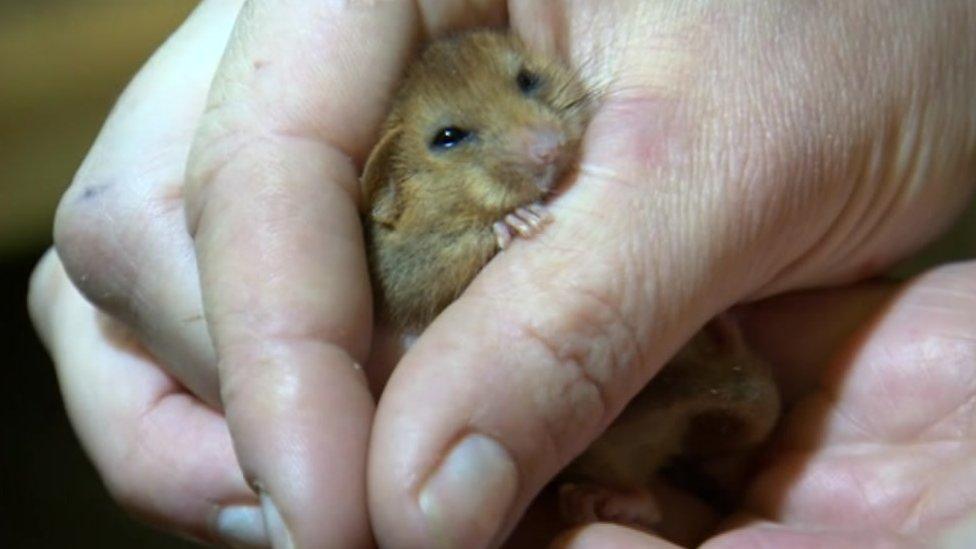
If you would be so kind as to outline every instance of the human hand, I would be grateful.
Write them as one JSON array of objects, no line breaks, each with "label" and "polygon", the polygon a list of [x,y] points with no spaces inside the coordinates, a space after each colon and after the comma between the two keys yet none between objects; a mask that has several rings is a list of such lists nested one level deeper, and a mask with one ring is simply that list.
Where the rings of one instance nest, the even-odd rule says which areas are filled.
[{"label": "human hand", "polygon": [[[290,96],[297,101],[325,92],[329,104],[285,127],[245,129],[234,135],[246,140],[261,132],[253,143],[285,143],[311,162],[295,168],[296,180],[278,181],[265,170],[251,175],[255,193],[238,197],[226,211],[200,214],[202,241],[214,236],[213,228],[241,221],[239,206],[256,213],[232,248],[265,254],[225,280],[251,276],[255,285],[246,305],[227,308],[218,296],[205,321],[193,240],[185,228],[184,199],[209,192],[183,184],[193,137],[204,116],[204,138],[229,116],[206,99],[242,2],[207,0],[147,65],[120,100],[59,208],[56,230],[57,254],[49,254],[36,270],[30,301],[36,324],[57,365],[68,412],[85,447],[115,498],[132,512],[157,525],[205,541],[288,544],[364,545],[371,540],[366,513],[364,473],[372,400],[355,362],[365,363],[371,324],[367,279],[355,198],[356,172],[353,162],[331,147],[316,150],[295,136],[320,124],[341,127],[329,136],[365,155],[399,68],[407,57],[417,22],[412,6],[367,8],[316,6],[321,28],[316,29],[315,64],[298,58],[311,73],[305,89],[294,80],[301,71],[269,70],[274,76],[245,100],[263,100],[294,85],[303,90]],[[250,24],[289,20],[260,17],[271,3],[252,2],[241,18],[212,100],[233,89],[234,54],[246,50]],[[335,79],[329,75],[351,61],[347,54],[368,56],[373,80],[358,73]],[[228,265],[220,242],[200,245],[200,256],[221,268]],[[366,50],[347,38],[360,32],[390,38]],[[274,332],[239,341],[223,334],[253,327]],[[277,368],[263,368],[268,353],[299,356]],[[365,365],[377,384],[385,378],[374,364],[390,367],[379,358]],[[210,336],[212,331],[225,342],[218,365]],[[246,158],[261,159],[275,153],[272,146]],[[274,124],[281,112],[267,107],[267,123]],[[441,19],[437,8],[423,12],[428,19]],[[322,176],[321,169],[337,171],[337,181]],[[296,203],[311,206],[297,213],[286,207]],[[224,321],[242,310],[255,316]],[[211,143],[199,147],[206,155],[219,148]],[[97,313],[80,295],[112,316]],[[304,5],[281,6],[287,15]],[[334,100],[358,103],[348,110]],[[458,16],[444,13],[443,25]],[[302,191],[316,196],[303,203]],[[260,490],[260,501],[247,486]],[[310,328],[308,340],[297,336]]]},{"label": "human hand", "polygon": [[[261,502],[246,482],[234,452],[250,460],[273,453],[277,475],[272,483],[279,496],[301,510],[295,512],[323,539],[342,545],[362,545],[371,540],[366,516],[363,472],[372,401],[359,373],[350,368],[323,373],[332,381],[325,389],[302,376],[259,382],[257,391],[238,397],[228,385],[236,378],[231,374],[220,374],[225,392],[221,396],[215,355],[204,319],[193,240],[186,230],[183,201],[183,180],[192,140],[205,108],[210,86],[242,2],[208,1],[203,4],[145,67],[123,95],[64,199],[57,215],[56,240],[60,257],[50,253],[36,271],[30,301],[36,324],[56,363],[68,412],[82,442],[114,497],[132,512],[161,527],[204,541],[267,543],[269,536],[283,538],[282,520],[267,497]],[[224,406],[274,416],[266,408],[278,398],[284,400],[272,422],[257,422],[233,445],[223,413]],[[90,301],[114,317],[110,319],[84,302],[60,265],[61,258],[72,281]],[[367,293],[364,277],[344,287],[354,296]],[[351,308],[351,314],[368,321],[368,307]],[[288,399],[313,398],[313,403],[301,407]]]},{"label": "human hand", "polygon": [[[591,83],[612,79],[605,103],[592,126],[581,178],[556,205],[560,222],[543,240],[518,246],[494,262],[447,316],[457,322],[453,336],[441,321],[418,344],[389,386],[373,437],[371,506],[380,538],[392,544],[419,539],[449,523],[448,538],[485,540],[507,530],[536,489],[592,438],[680,342],[709,315],[738,299],[857,277],[910,250],[946,224],[964,191],[965,121],[956,116],[965,82],[902,97],[881,86],[889,62],[910,88],[946,75],[937,62],[961,47],[936,35],[929,19],[892,16],[869,22],[867,37],[922,34],[901,51],[883,51],[878,39],[849,56],[854,66],[830,66],[830,47],[851,54],[850,32],[828,45],[819,33],[837,13],[815,13],[797,30],[788,13],[722,13],[719,7],[666,9],[670,4],[622,4],[592,15],[593,3],[566,6],[514,2],[509,11],[513,26],[536,46],[560,50],[584,64]],[[497,20],[497,3],[460,14],[446,3],[424,3],[424,17],[398,4],[343,12],[358,30],[370,28],[390,49],[358,48],[368,63],[339,46],[356,42],[327,24],[335,7],[253,2],[224,65],[198,147],[187,192],[202,271],[207,317],[217,341],[225,393],[243,409],[238,416],[227,406],[243,467],[276,501],[295,540],[362,539],[365,513],[357,502],[355,456],[366,451],[358,437],[339,450],[325,417],[349,418],[357,434],[368,428],[368,394],[346,378],[349,368],[319,366],[361,360],[370,337],[364,263],[356,244],[354,197],[338,190],[355,182],[355,171],[334,147],[361,161],[415,30]],[[501,483],[479,482],[481,500],[459,499],[446,516],[436,516],[436,496],[422,486],[451,443],[470,431],[490,435],[464,447],[501,457]],[[906,154],[925,161],[911,167],[913,178],[892,159],[890,139],[921,137],[934,125],[950,129],[936,137],[956,146],[941,148],[931,138]],[[69,266],[77,283],[93,298],[148,295],[130,280],[92,290],[83,279],[96,270]],[[214,403],[216,369],[191,367],[180,380]],[[829,103],[867,60],[880,64],[863,75],[874,86],[850,87],[865,94],[835,106]],[[350,86],[316,63],[323,51],[336,55],[325,67],[354,64],[369,72]],[[885,133],[891,125],[880,113],[891,107],[926,108],[925,117]],[[321,520],[338,499],[357,519],[345,522]],[[764,42],[789,37],[765,58],[750,55]],[[966,21],[945,12],[959,6],[947,3],[929,14],[933,20]],[[858,166],[856,152],[875,149],[878,165]],[[849,26],[864,21],[863,14],[844,12],[836,19]],[[905,219],[932,221],[924,230],[904,231]],[[143,329],[150,350],[165,330]],[[256,367],[271,348],[276,369]],[[328,481],[338,475],[349,483],[345,495]],[[325,396],[337,387],[358,405]],[[162,296],[192,296],[194,288],[181,287]],[[872,223],[889,204],[895,205],[883,224]],[[192,316],[146,314],[146,318],[186,319]],[[140,301],[126,299],[118,308],[136,309]],[[426,502],[426,516],[418,511],[417,494]],[[166,311],[157,298],[147,311]],[[909,184],[925,182],[925,196]],[[90,246],[73,247],[91,259]],[[809,68],[823,80],[805,80]],[[253,167],[274,168],[253,177]],[[206,371],[212,381],[192,381]],[[754,131],[760,119],[767,133]]]},{"label": "human hand", "polygon": [[950,223],[973,189],[973,125],[967,114],[976,108],[966,88],[975,82],[973,6],[962,2],[886,10],[842,3],[806,8],[786,5],[658,2],[514,3],[509,8],[510,23],[532,44],[566,53],[590,83],[607,83],[603,101],[588,130],[579,178],[550,206],[557,221],[538,239],[519,243],[492,261],[460,299],[440,316],[398,365],[381,398],[373,430],[369,476],[371,518],[379,541],[391,547],[434,545],[479,546],[501,544],[542,486],[595,438],[683,341],[709,317],[735,303],[805,287],[847,283],[871,275],[926,242]]},{"label": "human hand", "polygon": [[[976,440],[972,431],[976,354],[976,262],[941,267],[902,285],[882,284],[795,294],[749,307],[742,317],[758,348],[778,360],[779,372],[797,400],[739,509],[722,527],[722,532],[702,545],[709,549],[766,546],[770,547],[969,546],[976,532],[976,496],[969,488],[976,470]],[[581,530],[564,539],[565,547],[660,547],[663,541],[623,528],[603,525]]]},{"label": "human hand", "polygon": [[[228,543],[267,540],[258,500],[242,476],[221,411],[214,354],[203,318],[193,244],[185,228],[181,192],[187,154],[212,79],[241,2],[209,1],[203,4],[151,59],[122,95],[59,208],[55,241],[73,279],[69,280],[57,252],[48,252],[33,274],[29,302],[34,323],[56,366],[66,410],[82,444],[113,497],[130,512],[154,525],[200,541]],[[74,285],[112,317],[96,311],[82,296]]]}]

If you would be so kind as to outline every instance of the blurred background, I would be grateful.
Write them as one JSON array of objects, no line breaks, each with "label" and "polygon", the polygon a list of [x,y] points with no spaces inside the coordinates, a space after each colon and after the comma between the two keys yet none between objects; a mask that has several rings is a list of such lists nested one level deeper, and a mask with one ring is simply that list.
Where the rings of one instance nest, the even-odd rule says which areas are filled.
[{"label": "blurred background", "polygon": [[25,310],[26,283],[33,265],[51,242],[51,223],[58,198],[67,186],[114,101],[134,72],[196,4],[191,0],[0,0],[0,345],[2,376],[3,437],[0,450],[0,548],[111,547],[167,548],[192,547],[187,543],[155,532],[130,519],[111,502],[73,434],[64,413],[51,364],[34,335]]},{"label": "blurred background", "polygon": [[[70,181],[116,97],[139,66],[196,4],[190,0],[0,0],[0,342],[4,360],[2,394],[3,439],[0,457],[0,547],[141,547],[190,547],[186,543],[149,530],[128,518],[111,502],[76,440],[65,417],[50,361],[38,343],[26,315],[25,298],[28,277],[35,262],[51,242],[51,222],[58,198]],[[972,208],[953,233],[894,271],[901,277],[949,257],[972,257],[976,247],[976,208]]]}]

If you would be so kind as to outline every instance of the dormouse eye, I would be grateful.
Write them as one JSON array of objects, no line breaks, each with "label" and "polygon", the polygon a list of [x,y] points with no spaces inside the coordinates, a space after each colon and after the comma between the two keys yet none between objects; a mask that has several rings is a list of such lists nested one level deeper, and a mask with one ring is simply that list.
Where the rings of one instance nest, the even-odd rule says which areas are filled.
[{"label": "dormouse eye", "polygon": [[539,75],[523,68],[518,73],[516,77],[516,82],[521,92],[527,95],[532,93],[538,89],[541,82]]},{"label": "dormouse eye", "polygon": [[430,143],[431,148],[436,149],[444,150],[452,148],[459,144],[469,136],[470,132],[457,127],[452,126],[442,128],[436,131]]}]

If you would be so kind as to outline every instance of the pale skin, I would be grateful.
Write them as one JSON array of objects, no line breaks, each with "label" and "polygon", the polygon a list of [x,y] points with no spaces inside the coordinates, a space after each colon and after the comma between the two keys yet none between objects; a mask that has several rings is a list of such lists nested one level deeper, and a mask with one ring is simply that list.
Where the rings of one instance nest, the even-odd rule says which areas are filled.
[{"label": "pale skin", "polygon": [[[228,42],[239,2],[211,0],[158,54],[129,89],[62,203],[56,233],[58,251],[39,265],[31,297],[33,316],[55,360],[70,415],[89,454],[119,502],[161,527],[215,542],[254,522],[253,536],[284,546],[356,546],[378,541],[387,547],[500,543],[542,485],[599,433],[626,401],[708,317],[732,304],[805,287],[853,282],[913,251],[947,226],[972,195],[976,9],[973,2],[791,4],[700,2],[511,2],[420,2],[379,2],[365,6],[289,1],[249,2]],[[367,361],[375,335],[357,209],[356,178],[418,30],[430,32],[506,21],[532,45],[567,56],[591,83],[609,83],[608,95],[590,127],[580,177],[550,208],[555,221],[531,240],[512,242],[400,360],[375,409],[363,369],[378,387],[385,365]],[[972,370],[973,299],[972,266],[964,263],[953,277],[917,281],[827,371],[804,375],[799,366],[784,377],[814,400],[786,423],[784,452],[759,478],[742,516],[761,517],[712,540],[717,547],[886,540],[907,544],[945,534],[976,509],[972,487],[972,433],[964,429],[976,389],[961,376]],[[68,282],[60,263],[82,293],[134,330],[150,354],[123,344]],[[860,305],[853,289],[842,300],[782,306],[784,316],[798,320]],[[647,547],[659,542],[630,531],[601,526],[576,539],[579,548],[621,535]],[[875,491],[863,472],[886,465],[896,491]],[[458,459],[484,467],[475,491],[456,473]],[[809,440],[810,429],[822,423],[828,436]],[[786,330],[779,334],[779,349],[798,338]],[[794,475],[797,456],[809,458],[802,475]],[[911,419],[878,407],[913,410]],[[844,460],[852,446],[871,452]],[[838,487],[860,486],[857,494],[837,493]],[[947,477],[917,475],[918,467]],[[925,383],[910,382],[916,367]]]}]

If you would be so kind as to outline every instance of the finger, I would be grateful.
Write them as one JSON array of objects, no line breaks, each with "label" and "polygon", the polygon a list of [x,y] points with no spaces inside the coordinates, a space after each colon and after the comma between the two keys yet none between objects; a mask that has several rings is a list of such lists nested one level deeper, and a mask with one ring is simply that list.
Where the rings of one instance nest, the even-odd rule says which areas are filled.
[{"label": "finger", "polygon": [[187,193],[188,223],[195,240],[207,318],[216,346],[223,402],[240,460],[249,481],[261,492],[272,534],[276,546],[362,546],[371,540],[365,501],[365,455],[374,406],[361,367],[367,356],[371,334],[371,301],[358,211],[357,166],[368,150],[402,66],[411,51],[419,23],[412,2],[330,3],[253,1],[244,9],[215,82],[188,167]]},{"label": "finger", "polygon": [[185,229],[182,190],[186,159],[211,80],[242,2],[210,0],[203,2],[172,37],[156,53],[124,92],[59,206],[55,227],[55,242],[70,277],[89,300],[134,328],[151,353],[162,361],[169,372],[207,403],[219,408],[216,361],[203,316],[193,244]]},{"label": "finger", "polygon": [[357,545],[369,539],[364,492],[364,460],[373,404],[356,366],[364,361],[370,337],[371,309],[359,217],[356,161],[364,160],[417,35],[443,31],[442,25],[458,25],[498,18],[505,13],[500,1],[444,2],[315,3],[255,1],[247,4],[218,74],[188,168],[188,225],[195,236],[208,322],[217,347],[223,400],[243,467],[284,519],[286,537],[299,544]]},{"label": "finger", "polygon": [[139,345],[118,326],[87,303],[67,278],[55,253],[49,251],[33,275],[29,299],[34,322],[54,362],[69,417],[82,444],[114,498],[128,510],[152,524],[203,542],[267,544],[257,500],[240,473],[225,422],[218,414],[188,394],[146,357]]},{"label": "finger", "polygon": [[597,549],[610,547],[624,549],[675,549],[679,547],[661,539],[633,529],[613,524],[603,523],[596,523],[568,532],[555,541],[552,546],[555,549]]}]

